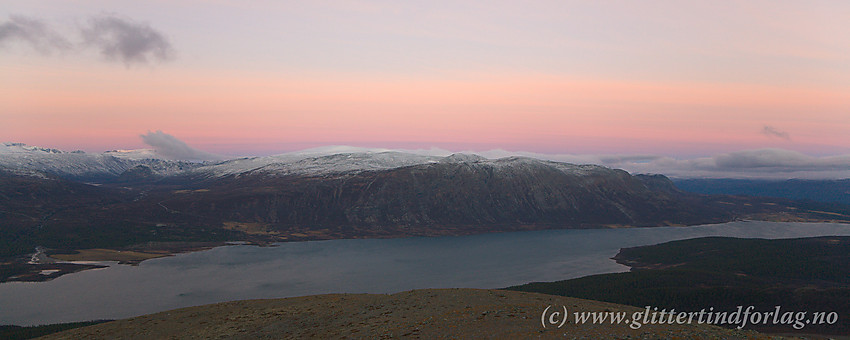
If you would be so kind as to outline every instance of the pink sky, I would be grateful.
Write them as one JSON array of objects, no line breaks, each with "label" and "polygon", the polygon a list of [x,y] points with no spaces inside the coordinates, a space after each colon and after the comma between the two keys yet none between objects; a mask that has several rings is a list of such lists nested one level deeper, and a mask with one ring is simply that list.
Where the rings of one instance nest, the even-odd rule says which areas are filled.
[{"label": "pink sky", "polygon": [[[0,41],[0,140],[89,151],[145,147],[138,135],[159,129],[206,151],[233,154],[267,154],[327,144],[460,150],[508,149],[548,153],[642,153],[697,155],[769,147],[819,154],[850,153],[850,30],[845,29],[850,9],[844,2],[770,2],[760,10],[755,2],[714,2],[683,4],[675,1],[632,3],[539,2],[529,6],[496,3],[487,8],[451,2],[347,2],[292,5],[258,2],[252,7],[233,2],[154,2],[152,8],[142,8],[128,1],[67,3],[50,1],[16,4],[0,10],[0,21],[17,15],[38,19],[76,45],[75,27],[85,26],[87,18],[109,12],[134,23],[147,25],[166,38],[176,53],[173,59],[143,63],[109,62],[88,45],[44,54],[23,38]],[[787,134],[790,139],[763,133],[765,126]]]}]

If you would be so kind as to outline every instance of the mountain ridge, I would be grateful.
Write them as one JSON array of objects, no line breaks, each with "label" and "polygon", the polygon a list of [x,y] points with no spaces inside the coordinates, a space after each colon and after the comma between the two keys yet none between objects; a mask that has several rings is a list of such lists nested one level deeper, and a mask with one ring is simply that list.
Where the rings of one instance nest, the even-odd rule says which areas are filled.
[{"label": "mountain ridge", "polygon": [[[625,171],[596,165],[579,165],[517,156],[494,159],[468,154],[457,154],[441,157],[387,151],[335,153],[340,150],[305,152],[213,162],[184,162],[156,159],[140,160],[118,160],[113,156],[72,153],[6,143],[0,155],[0,242],[0,255],[18,255],[42,245],[48,248],[127,247],[148,242],[216,242],[240,240],[264,243],[270,242],[343,238],[458,235],[490,232],[561,228],[602,228],[648,226],[677,226],[727,222],[738,219],[850,221],[850,207],[807,205],[789,200],[685,193],[663,175],[632,175]],[[121,162],[121,172],[90,159]],[[82,176],[89,164],[102,176]],[[54,158],[58,165],[43,160]],[[14,163],[21,158],[31,162]]]}]

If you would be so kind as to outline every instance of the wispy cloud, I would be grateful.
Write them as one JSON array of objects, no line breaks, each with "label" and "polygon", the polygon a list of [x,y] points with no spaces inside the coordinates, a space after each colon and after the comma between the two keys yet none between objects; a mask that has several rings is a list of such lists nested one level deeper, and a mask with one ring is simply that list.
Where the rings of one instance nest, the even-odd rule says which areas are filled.
[{"label": "wispy cloud", "polygon": [[71,51],[80,52],[90,48],[97,49],[106,60],[121,62],[127,67],[136,64],[144,64],[168,61],[174,59],[175,51],[167,37],[162,33],[152,27],[148,24],[139,22],[113,14],[104,14],[89,18],[86,24],[77,27],[64,35],[55,30],[47,23],[40,19],[13,15],[5,22],[0,23],[0,46],[13,43],[22,43],[43,54],[48,55],[58,51]]},{"label": "wispy cloud", "polygon": [[782,138],[780,139],[790,140],[791,138],[789,133],[784,131],[781,131],[771,126],[767,125],[765,125],[761,131],[761,133],[767,136],[771,137]]},{"label": "wispy cloud", "polygon": [[62,36],[41,20],[33,18],[21,16],[10,16],[9,20],[0,24],[0,44],[17,42],[21,42],[28,45],[35,50],[43,54],[50,54],[56,51],[63,51],[71,49],[73,45],[66,38]]},{"label": "wispy cloud", "polygon": [[158,130],[155,132],[149,132],[140,136],[144,143],[154,148],[158,154],[166,158],[174,160],[203,161],[206,160],[220,160],[224,157],[193,148],[184,142],[171,135]]},{"label": "wispy cloud", "polygon": [[168,39],[149,25],[112,15],[103,15],[89,19],[89,25],[81,30],[85,43],[90,46],[94,46],[99,49],[101,54],[109,60],[115,60],[123,62],[128,67],[134,63],[147,63],[151,61],[167,61],[173,59],[174,51]]}]

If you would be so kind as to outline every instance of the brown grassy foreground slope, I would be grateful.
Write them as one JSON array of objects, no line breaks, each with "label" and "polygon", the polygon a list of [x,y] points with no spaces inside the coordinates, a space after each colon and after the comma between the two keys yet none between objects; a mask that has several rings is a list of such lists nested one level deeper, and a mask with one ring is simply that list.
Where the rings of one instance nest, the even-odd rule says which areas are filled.
[{"label": "brown grassy foreground slope", "polygon": [[546,307],[561,308],[566,306],[571,315],[574,311],[626,311],[631,315],[638,308],[588,300],[531,293],[496,290],[470,289],[429,289],[390,294],[337,294],[278,299],[237,301],[175,310],[85,327],[49,335],[46,339],[157,339],[216,338],[241,339],[316,338],[328,339],[345,338],[497,338],[512,339],[535,338],[568,338],[603,339],[607,338],[714,339],[760,339],[768,336],[750,331],[729,330],[707,325],[644,325],[636,330],[624,325],[577,325],[569,322],[559,329],[551,325],[544,329],[541,323],[541,315]]}]

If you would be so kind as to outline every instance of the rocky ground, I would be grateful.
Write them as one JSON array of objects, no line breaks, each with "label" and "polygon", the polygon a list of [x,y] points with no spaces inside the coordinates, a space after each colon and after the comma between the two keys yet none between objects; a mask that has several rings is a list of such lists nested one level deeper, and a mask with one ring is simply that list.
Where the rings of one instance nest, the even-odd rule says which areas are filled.
[{"label": "rocky ground", "polygon": [[[632,329],[626,324],[614,325],[607,323],[603,325],[579,324],[570,321],[560,327],[548,323],[552,312],[566,307],[569,313],[599,311],[627,311],[629,316],[641,309],[602,302],[541,294],[498,290],[466,289],[427,289],[391,294],[337,294],[278,299],[238,301],[174,310],[86,327],[49,335],[46,339],[175,339],[195,338],[212,339],[218,338],[239,339],[317,338],[322,339],[353,338],[465,338],[494,338],[513,339],[536,338],[583,339],[629,338],[638,339],[761,339],[769,336],[749,331],[732,330],[706,325],[643,325],[638,329]],[[544,320],[540,317],[547,306],[552,306]],[[547,322],[547,327],[543,328],[542,321]]]}]

